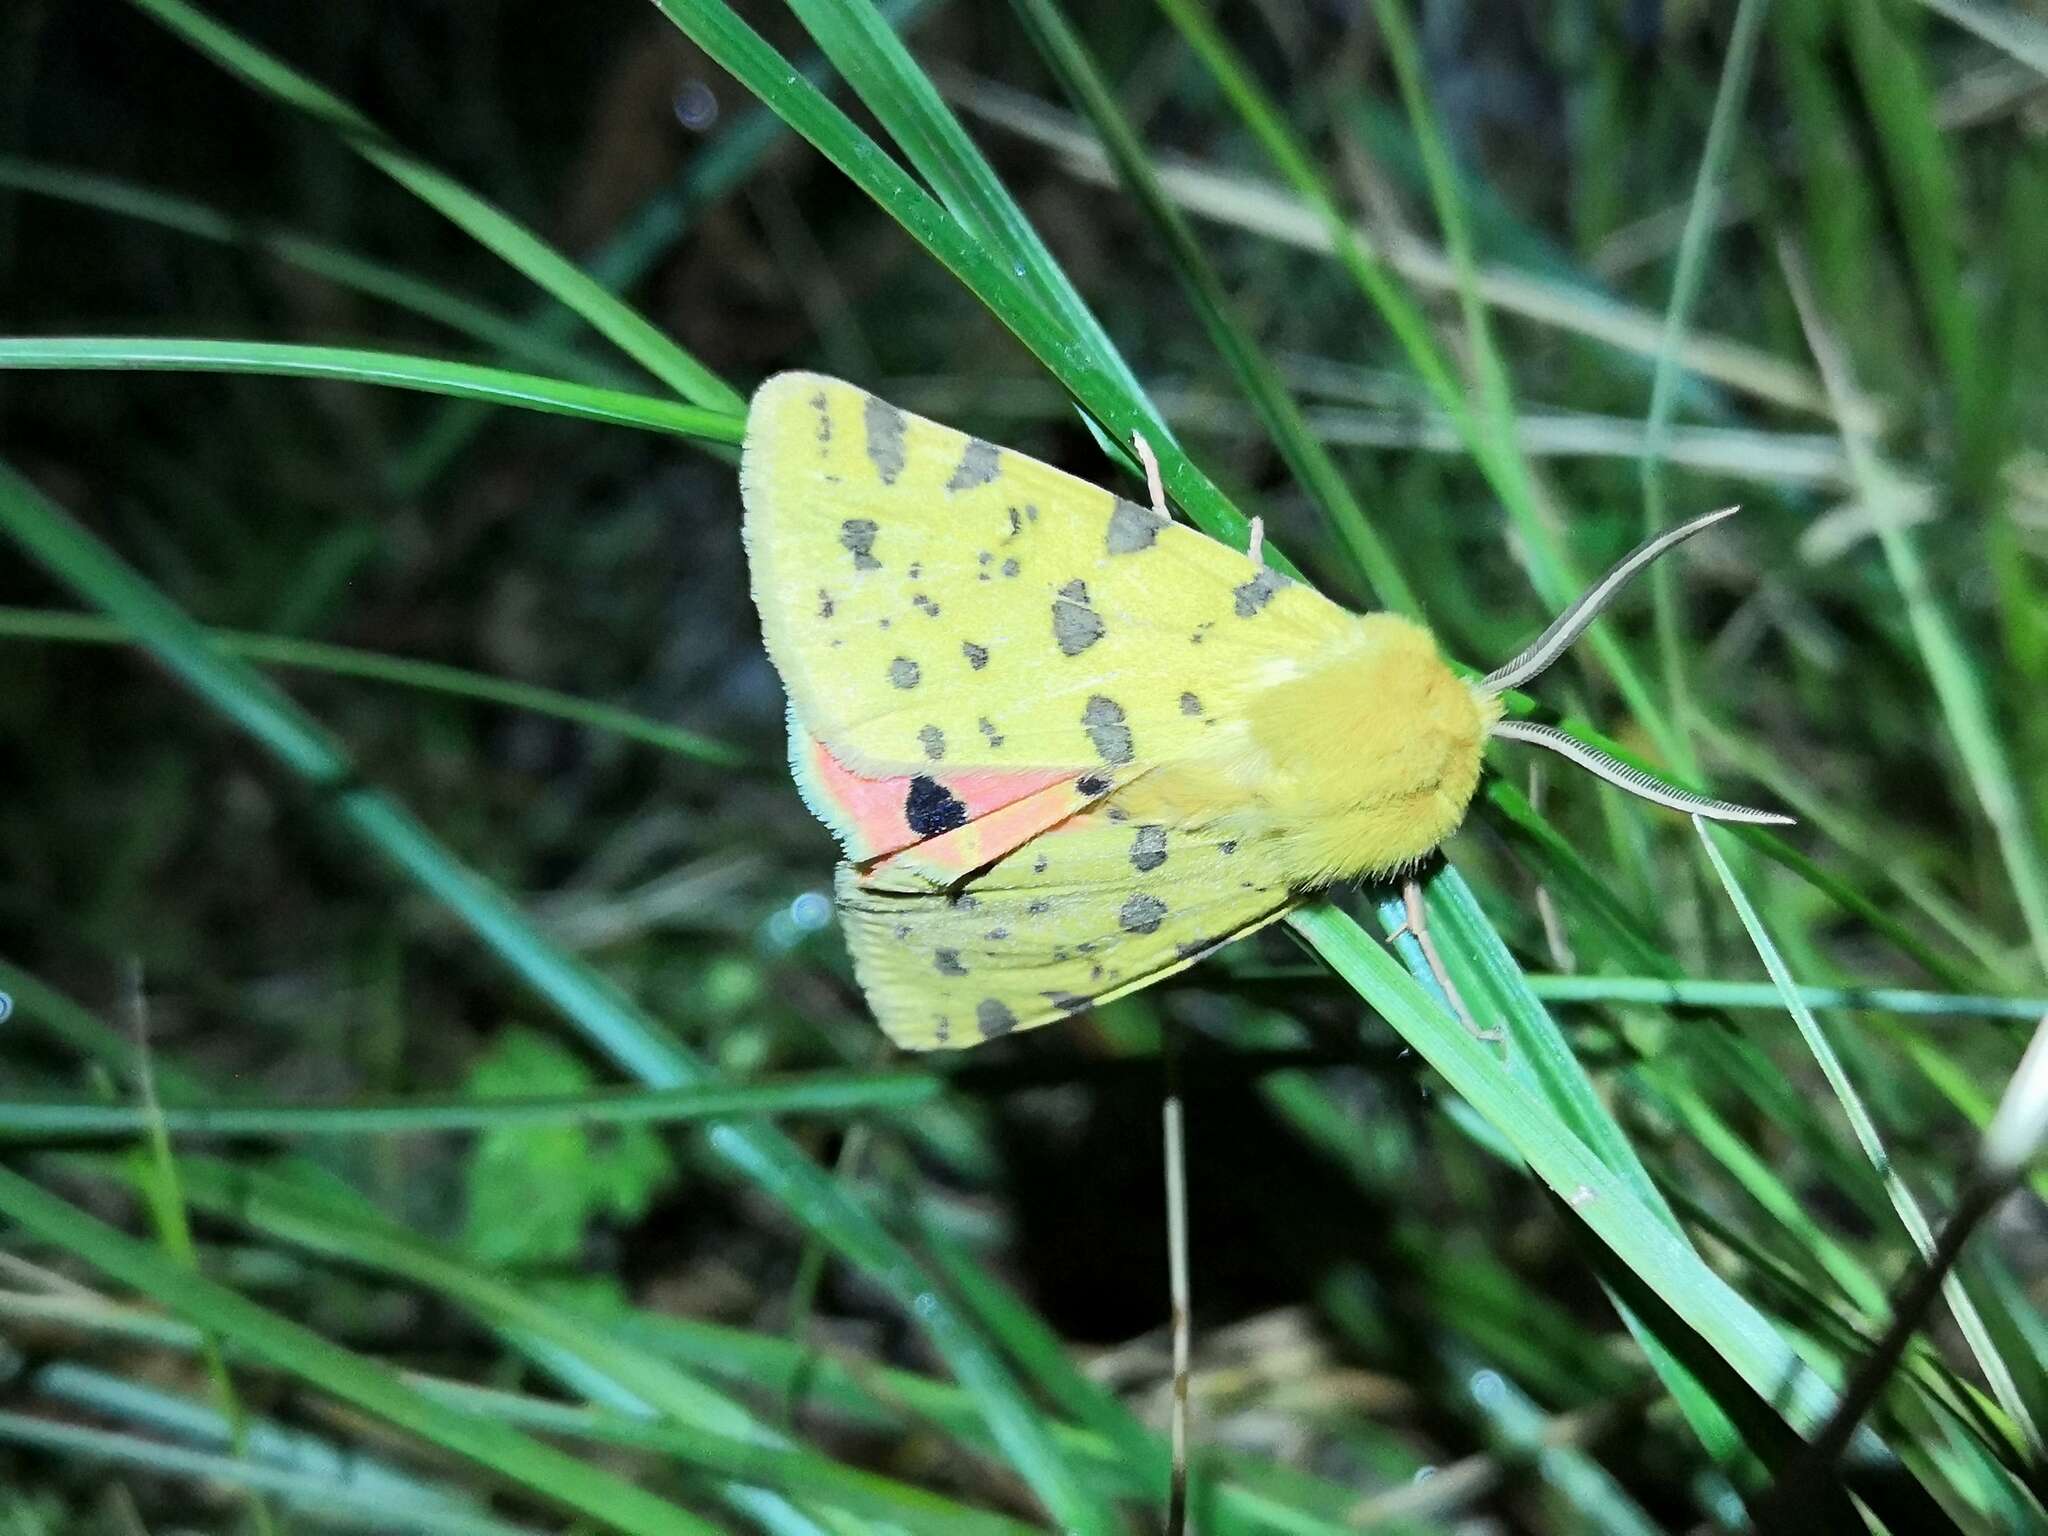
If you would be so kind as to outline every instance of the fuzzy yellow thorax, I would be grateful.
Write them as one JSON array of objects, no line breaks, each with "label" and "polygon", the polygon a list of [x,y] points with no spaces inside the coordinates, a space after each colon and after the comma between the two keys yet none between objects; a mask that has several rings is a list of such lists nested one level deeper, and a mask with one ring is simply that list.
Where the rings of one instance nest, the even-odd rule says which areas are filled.
[{"label": "fuzzy yellow thorax", "polygon": [[1303,662],[1291,675],[1273,678],[1248,702],[1246,716],[1260,781],[1254,788],[1270,822],[1265,834],[1297,885],[1398,871],[1425,856],[1460,824],[1477,786],[1484,740],[1501,707],[1450,670],[1429,631],[1403,617],[1381,613],[1358,617],[1347,641]]}]

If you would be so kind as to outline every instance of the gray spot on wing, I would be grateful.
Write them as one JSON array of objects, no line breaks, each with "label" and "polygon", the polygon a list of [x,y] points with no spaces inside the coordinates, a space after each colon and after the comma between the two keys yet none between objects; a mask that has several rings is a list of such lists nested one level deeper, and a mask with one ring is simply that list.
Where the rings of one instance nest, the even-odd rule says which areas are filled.
[{"label": "gray spot on wing", "polygon": [[959,464],[948,481],[945,488],[948,492],[956,492],[988,484],[996,478],[1000,471],[1000,451],[996,446],[979,439],[970,439]]},{"label": "gray spot on wing", "polygon": [[1130,862],[1139,872],[1148,872],[1161,866],[1167,859],[1167,834],[1164,825],[1148,824],[1138,827],[1130,855]]},{"label": "gray spot on wing", "polygon": [[885,485],[893,484],[905,465],[904,438],[907,420],[902,412],[878,398],[870,396],[865,399],[864,418],[867,438],[866,452]]},{"label": "gray spot on wing", "polygon": [[1053,632],[1060,651],[1069,656],[1079,654],[1100,639],[1106,630],[1103,620],[1091,607],[1085,583],[1077,579],[1068,582],[1058,590],[1051,611]]},{"label": "gray spot on wing", "polygon": [[1016,1027],[1017,1021],[1011,1010],[996,998],[985,998],[977,1006],[976,1014],[977,1022],[986,1037],[994,1038],[1009,1032]]},{"label": "gray spot on wing", "polygon": [[1088,701],[1081,720],[1099,756],[1107,763],[1118,765],[1130,763],[1134,755],[1133,738],[1123,710],[1114,700],[1102,695],[1093,695]]},{"label": "gray spot on wing", "polygon": [[1190,717],[1203,715],[1204,710],[1200,700],[1191,692],[1183,692],[1179,699],[1179,707],[1182,714]]},{"label": "gray spot on wing", "polygon": [[1233,589],[1237,617],[1251,617],[1263,609],[1277,590],[1287,584],[1286,579],[1271,569],[1261,569],[1253,579]]},{"label": "gray spot on wing", "polygon": [[867,570],[880,568],[880,561],[873,556],[872,550],[878,530],[877,523],[866,519],[850,519],[842,522],[838,542],[853,555],[855,570]]},{"label": "gray spot on wing", "polygon": [[889,665],[889,679],[893,686],[906,690],[916,687],[920,679],[920,670],[916,662],[906,657],[896,657]]},{"label": "gray spot on wing", "polygon": [[921,746],[927,758],[934,761],[942,760],[946,752],[943,733],[940,728],[932,724],[927,724],[921,728],[918,734]]},{"label": "gray spot on wing", "polygon": [[1084,1010],[1090,1006],[1090,999],[1068,992],[1048,991],[1040,994],[1054,1007],[1064,1013],[1071,1014]]},{"label": "gray spot on wing", "polygon": [[979,671],[987,665],[989,654],[987,648],[971,641],[963,642],[963,654],[973,669]]},{"label": "gray spot on wing", "polygon": [[1164,902],[1153,896],[1142,892],[1132,894],[1124,903],[1119,913],[1119,925],[1125,932],[1148,935],[1158,930],[1168,910]]},{"label": "gray spot on wing", "polygon": [[1109,523],[1106,540],[1106,552],[1113,555],[1130,553],[1151,547],[1156,539],[1162,521],[1150,510],[1120,498],[1116,498]]},{"label": "gray spot on wing", "polygon": [[967,975],[967,970],[961,963],[957,949],[947,948],[939,948],[934,951],[935,967],[939,974],[955,977]]}]

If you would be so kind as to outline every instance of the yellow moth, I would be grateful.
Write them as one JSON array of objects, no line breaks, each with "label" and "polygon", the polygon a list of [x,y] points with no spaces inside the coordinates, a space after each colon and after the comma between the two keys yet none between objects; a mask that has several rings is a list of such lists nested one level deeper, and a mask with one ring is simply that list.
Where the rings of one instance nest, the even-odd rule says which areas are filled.
[{"label": "yellow moth", "polygon": [[1645,797],[1684,811],[1740,821],[1785,818],[1672,791],[1546,726],[1502,719],[1499,696],[1553,662],[1632,574],[1722,513],[1673,529],[1629,556],[1514,661],[1477,683],[1456,675],[1425,628],[1392,613],[1354,614],[1236,550],[1042,463],[906,413],[843,381],[788,372],[763,383],[750,405],[741,466],[746,550],[767,649],[789,692],[791,767],[807,803],[844,845],[836,892],[857,975],[884,1030],[905,1048],[960,1046],[1046,1022],[1154,982],[1266,924],[1329,882],[1402,872],[1433,850],[1461,821],[1476,788],[1488,736],[1545,745]]}]

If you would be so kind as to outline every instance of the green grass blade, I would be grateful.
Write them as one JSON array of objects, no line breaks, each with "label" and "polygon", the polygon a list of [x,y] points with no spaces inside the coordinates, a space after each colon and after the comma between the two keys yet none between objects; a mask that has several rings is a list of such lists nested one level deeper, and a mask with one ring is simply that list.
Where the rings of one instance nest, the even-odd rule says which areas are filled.
[{"label": "green grass blade", "polygon": [[1221,279],[1197,241],[1188,222],[1163,191],[1144,148],[1116,102],[1115,95],[1054,0],[1014,0],[1040,52],[1094,126],[1125,185],[1160,236],[1189,301],[1292,471],[1326,515],[1371,591],[1384,606],[1417,616],[1421,607],[1396,558],[1366,516],[1332,456],[1312,430],[1275,369],[1243,327]]},{"label": "green grass blade", "polygon": [[[1733,23],[1677,255],[1660,347],[1656,360],[1639,470],[1644,538],[1661,533],[1669,522],[1663,471],[1682,375],[1679,354],[1707,268],[1708,249],[1746,100],[1769,0],[1740,0]],[[1683,750],[1676,764],[1689,774],[1698,771],[1687,728],[1692,711],[1679,626],[1676,571],[1661,563],[1650,570],[1657,641],[1667,700],[1673,713],[1675,735]]]},{"label": "green grass blade", "polygon": [[[504,706],[581,725],[713,766],[732,768],[750,765],[748,755],[732,744],[623,709],[593,702],[551,689],[481,674],[456,667],[289,636],[209,629],[209,641],[224,651],[262,663],[377,681],[396,686]],[[115,621],[93,615],[48,610],[0,608],[0,637],[82,644],[136,644],[137,638]]]},{"label": "green grass blade", "polygon": [[589,358],[519,322],[424,277],[289,230],[239,219],[201,202],[123,180],[0,155],[0,186],[99,210],[119,218],[137,220],[225,246],[254,249],[325,281],[430,321],[496,350],[505,358],[534,362],[592,383],[617,383]]},{"label": "green grass blade", "polygon": [[177,1137],[314,1137],[437,1132],[480,1132],[495,1129],[569,1124],[614,1125],[686,1123],[717,1119],[791,1115],[852,1116],[879,1110],[912,1108],[939,1098],[946,1089],[942,1075],[904,1070],[866,1073],[822,1073],[748,1083],[705,1085],[656,1091],[618,1090],[572,1095],[510,1099],[432,1098],[325,1105],[168,1104],[155,1113],[123,1105],[0,1100],[0,1139],[52,1143],[135,1135],[156,1121]]},{"label": "green grass blade", "polygon": [[686,34],[811,143],[952,272],[1041,361],[1095,419],[1111,442],[1128,443],[1134,431],[1143,431],[1156,450],[1164,480],[1176,503],[1203,530],[1243,547],[1248,529],[1245,518],[1181,449],[1146,401],[1132,394],[1119,382],[1124,370],[1078,340],[1001,258],[973,237],[836,106],[788,66],[787,62],[721,0],[654,0]]},{"label": "green grass blade", "polygon": [[[1403,0],[1375,0],[1375,11],[1427,176],[1437,217],[1457,278],[1457,292],[1476,377],[1480,408],[1474,418],[1478,457],[1520,534],[1536,589],[1552,608],[1562,608],[1582,586],[1546,512],[1541,491],[1518,439],[1513,384],[1494,336],[1479,278],[1479,268],[1456,170],[1429,97],[1418,46]],[[1635,718],[1684,774],[1691,775],[1689,750],[1650,693],[1627,652],[1606,625],[1597,621],[1583,640],[1611,676]]]},{"label": "green grass blade", "polygon": [[[1936,1243],[1934,1230],[1883,1143],[1874,1120],[1827,1037],[1801,998],[1783,959],[1745,891],[1730,868],[1713,829],[1696,816],[1694,825],[1727,895],[1837,1101],[1859,1146],[1884,1183],[1887,1195],[1923,1261],[1932,1261]],[[2048,1449],[2013,1376],[2012,1368],[1999,1352],[1982,1315],[1957,1274],[1950,1273],[1943,1283],[1943,1291],[1957,1324],[2003,1408],[2018,1427],[2031,1455],[2041,1457]]]},{"label": "green grass blade", "polygon": [[[1887,568],[1903,600],[1912,635],[1939,702],[1952,741],[1995,838],[2041,974],[2048,977],[2048,871],[2030,828],[2026,809],[1979,680],[1979,674],[1935,592],[1912,535],[1900,525],[1895,509],[1900,484],[1865,434],[1845,424],[1844,441],[1864,499],[1871,509]],[[1796,261],[1787,261],[1787,277],[1800,308],[1810,348],[1832,395],[1844,403],[1858,396],[1849,365],[1818,310]]]},{"label": "green grass blade", "polygon": [[0,1212],[30,1233],[69,1252],[267,1364],[481,1466],[605,1528],[645,1536],[713,1536],[718,1528],[674,1505],[505,1426],[450,1409],[416,1392],[387,1370],[181,1266],[42,1189],[12,1170],[0,1168]]},{"label": "green grass blade", "polygon": [[348,348],[208,339],[89,337],[0,337],[0,369],[141,370],[242,373],[343,380],[509,405],[582,419],[663,432],[708,443],[735,446],[742,436],[744,412],[680,404],[664,399],[442,359]]},{"label": "green grass blade", "polygon": [[1145,399],[1143,387],[1009,192],[879,8],[869,0],[792,0],[792,7],[828,59],[877,118],[964,231],[1009,262],[1010,268],[1132,399]]},{"label": "green grass blade", "polygon": [[346,102],[257,47],[186,0],[130,0],[139,9],[254,88],[332,128],[356,152],[579,315],[683,399],[712,412],[742,416],[746,402],[736,391],[591,277],[489,201],[389,141],[374,124]]},{"label": "green grass blade", "polygon": [[533,1527],[512,1525],[477,1512],[439,1506],[426,1500],[398,1502],[390,1492],[365,1493],[350,1486],[348,1474],[322,1476],[263,1466],[244,1459],[168,1445],[154,1437],[86,1427],[39,1415],[0,1410],[0,1442],[57,1454],[82,1463],[124,1467],[144,1476],[190,1480],[200,1489],[217,1486],[270,1495],[311,1522],[374,1531],[392,1530],[394,1518],[421,1536],[539,1536]]},{"label": "green grass blade", "polygon": [[2037,17],[2017,8],[1984,4],[1981,0],[1918,0],[1922,5],[2043,75],[2048,77],[2048,24]]},{"label": "green grass blade", "polygon": [[[716,1075],[592,967],[556,946],[505,893],[462,864],[394,799],[360,782],[339,743],[249,665],[220,652],[185,613],[12,470],[0,464],[0,526],[59,580],[130,628],[182,682],[254,738],[279,763],[326,798],[333,814],[351,835],[442,905],[500,961],[617,1064],[650,1086],[669,1088],[714,1083]],[[934,1293],[913,1257],[870,1213],[784,1134],[757,1124],[723,1122],[710,1128],[706,1140],[719,1160],[756,1184],[851,1261],[865,1269],[914,1315],[987,1415],[995,1438],[1056,1517],[1085,1532],[1110,1531],[1115,1521],[1107,1505],[1080,1482],[1046,1432],[1037,1411],[979,1331]]]},{"label": "green grass blade", "polygon": [[1635,1275],[1692,1327],[1758,1394],[1780,1406],[1797,1426],[1810,1428],[1824,1422],[1835,1396],[1762,1315],[1703,1263],[1665,1215],[1641,1200],[1636,1192],[1638,1178],[1611,1166],[1562,1122],[1521,1071],[1512,1071],[1435,1002],[1413,977],[1345,915],[1325,903],[1302,909],[1289,922],[1509,1143],[1530,1168]]}]

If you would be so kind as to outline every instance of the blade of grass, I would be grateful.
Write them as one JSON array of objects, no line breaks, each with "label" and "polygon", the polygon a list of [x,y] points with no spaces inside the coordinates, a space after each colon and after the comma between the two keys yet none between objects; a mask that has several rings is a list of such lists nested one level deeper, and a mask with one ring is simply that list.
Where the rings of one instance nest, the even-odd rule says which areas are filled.
[{"label": "blade of grass", "polygon": [[201,202],[128,181],[0,155],[0,186],[68,202],[239,249],[254,249],[328,282],[433,322],[497,350],[504,358],[535,362],[590,383],[616,385],[619,381],[578,351],[488,307],[421,276],[289,230],[237,218]]},{"label": "blade of grass", "polygon": [[72,1253],[122,1283],[148,1295],[190,1321],[235,1341],[239,1348],[290,1375],[496,1473],[605,1528],[647,1536],[714,1536],[717,1528],[674,1505],[501,1424],[450,1409],[415,1392],[387,1370],[169,1260],[8,1169],[0,1167],[0,1210],[25,1230]]},{"label": "blade of grass", "polygon": [[1053,0],[1015,0],[1015,6],[1043,57],[1096,128],[1125,185],[1159,235],[1190,303],[1297,479],[1322,509],[1372,592],[1384,607],[1419,616],[1420,605],[1392,552],[1365,515],[1333,457],[1315,435],[1275,369],[1242,326],[1222,282],[1179,210],[1164,196],[1144,148],[1124,116],[1096,64]]},{"label": "blade of grass", "polygon": [[1163,477],[1177,505],[1203,530],[1243,548],[1249,527],[1244,517],[1180,448],[1148,402],[1125,389],[1119,380],[1126,371],[1080,339],[1001,258],[973,237],[838,108],[788,66],[787,62],[721,0],[654,0],[655,4],[700,47],[810,142],[947,268],[1051,371],[1098,423],[1109,441],[1128,444],[1134,431],[1144,432],[1158,456]]},{"label": "blade of grass", "polygon": [[[1727,177],[1769,0],[1741,0],[1734,18],[1679,247],[1665,317],[1664,334],[1656,360],[1639,474],[1644,538],[1661,533],[1669,522],[1663,473],[1681,376],[1679,352],[1706,270],[1711,233],[1716,225],[1722,183]],[[1673,760],[1684,772],[1698,771],[1688,729],[1692,712],[1680,633],[1675,569],[1661,564],[1651,570],[1655,632],[1675,736],[1684,753]]]},{"label": "blade of grass", "polygon": [[[267,1236],[428,1291],[485,1322],[552,1373],[566,1376],[557,1361],[575,1364],[574,1388],[623,1412],[612,1437],[621,1443],[651,1444],[723,1478],[817,1498],[838,1497],[867,1513],[888,1514],[915,1528],[974,1529],[1007,1523],[934,1494],[841,1465],[768,1426],[736,1400],[671,1363],[624,1345],[601,1326],[476,1266],[451,1251],[328,1193],[303,1190],[294,1181],[208,1157],[186,1160],[186,1182],[194,1202],[215,1215],[245,1223]],[[634,1434],[636,1417],[667,1431],[653,1436]]]},{"label": "blade of grass", "polygon": [[[1520,448],[1512,381],[1495,339],[1478,278],[1478,264],[1456,171],[1428,93],[1419,49],[1402,0],[1375,0],[1374,10],[1418,146],[1446,247],[1457,275],[1457,294],[1477,382],[1480,410],[1474,415],[1476,455],[1517,528],[1536,591],[1554,609],[1563,607],[1584,584],[1571,565],[1530,464]],[[1688,745],[1664,715],[1611,628],[1596,621],[1585,637],[1638,722],[1685,777],[1694,775]]]},{"label": "blade of grass", "polygon": [[675,403],[665,399],[435,358],[348,348],[208,339],[89,337],[0,337],[0,369],[153,370],[242,373],[341,380],[486,401],[582,419],[663,432],[712,444],[735,445],[742,439],[744,412]]},{"label": "blade of grass", "polygon": [[334,130],[356,152],[578,314],[683,399],[705,409],[736,417],[744,414],[745,401],[736,391],[591,277],[484,198],[394,144],[358,110],[184,0],[131,0],[132,4],[249,85]]},{"label": "blade of grass", "polygon": [[[582,725],[713,766],[731,768],[749,766],[751,760],[736,746],[659,720],[550,689],[444,665],[288,636],[208,629],[209,641],[226,652],[268,664],[360,678],[513,708]],[[99,645],[138,643],[135,636],[113,620],[88,614],[0,607],[0,637]]]},{"label": "blade of grass", "polygon": [[1975,0],[1918,0],[1921,4],[2044,76],[2048,76],[2048,24],[2022,10],[1987,5]]},{"label": "blade of grass", "polygon": [[829,60],[892,137],[904,155],[967,234],[998,254],[1132,399],[1146,399],[1142,385],[1009,192],[879,8],[869,0],[790,0],[791,7]]},{"label": "blade of grass", "polygon": [[131,1468],[140,1474],[190,1480],[203,1488],[215,1485],[241,1489],[253,1495],[271,1494],[305,1518],[372,1531],[390,1530],[395,1518],[404,1529],[428,1536],[540,1536],[534,1527],[512,1525],[484,1515],[422,1502],[395,1504],[389,1492],[366,1494],[349,1486],[348,1476],[319,1476],[266,1467],[233,1457],[170,1446],[158,1438],[92,1428],[10,1410],[0,1410],[0,1442],[38,1449],[83,1462],[102,1462]]},{"label": "blade of grass", "polygon": [[[1706,822],[1695,816],[1695,828],[1726,893],[1810,1051],[1837,1100],[1857,1142],[1883,1182],[1893,1207],[1924,1262],[1933,1263],[1936,1241],[1932,1226],[1886,1150],[1873,1118],[1820,1025],[1801,1000],[1784,961]],[[1941,1285],[1957,1324],[1994,1393],[2020,1433],[2030,1454],[2037,1457],[2048,1451],[2008,1362],[1998,1350],[1982,1315],[1958,1275],[1950,1274]]]},{"label": "blade of grass", "polygon": [[877,1110],[909,1108],[933,1101],[945,1092],[945,1077],[920,1069],[863,1073],[819,1073],[746,1083],[701,1085],[665,1090],[611,1090],[571,1095],[509,1099],[449,1098],[319,1105],[170,1104],[153,1113],[125,1105],[42,1102],[19,1100],[0,1101],[0,1141],[68,1142],[134,1135],[156,1123],[179,1137],[308,1137],[478,1131],[563,1124],[612,1125],[687,1123],[701,1120],[788,1115],[854,1116]]},{"label": "blade of grass", "polygon": [[[1448,256],[1421,240],[1405,239],[1380,251],[1369,231],[1322,207],[1327,196],[1303,197],[1234,170],[1221,170],[1178,156],[1162,155],[1155,161],[1164,190],[1189,214],[1302,250],[1342,258],[1344,244],[1355,241],[1368,257],[1423,290],[1452,291],[1458,281]],[[1480,295],[1495,309],[1633,357],[1653,360],[1661,343],[1661,319],[1600,290],[1511,267],[1488,265],[1479,274]],[[1028,95],[985,80],[971,79],[950,86],[950,94],[973,115],[1059,154],[1072,174],[1094,183],[1113,184],[1117,175],[1098,143],[1069,116]],[[1802,368],[1724,336],[1695,333],[1684,341],[1682,355],[1687,369],[1698,378],[1775,405],[1824,417],[1831,410],[1820,382]]]},{"label": "blade of grass", "polygon": [[[342,828],[439,903],[498,960],[619,1066],[652,1087],[712,1086],[718,1077],[595,969],[553,943],[505,893],[457,860],[393,798],[361,782],[339,743],[249,665],[220,652],[185,613],[12,470],[0,464],[0,526],[61,582],[129,627],[188,688],[255,739],[277,762],[322,797]],[[722,1122],[708,1130],[707,1142],[716,1159],[751,1181],[878,1282],[921,1323],[932,1343],[978,1400],[1000,1445],[1056,1517],[1083,1532],[1110,1532],[1116,1522],[1106,1503],[1081,1484],[1045,1431],[1036,1410],[985,1338],[931,1289],[924,1272],[906,1248],[788,1137],[763,1125]]]},{"label": "blade of grass", "polygon": [[[1949,734],[1991,828],[2023,918],[2038,968],[2048,977],[2048,872],[2034,843],[2027,816],[1974,666],[1934,591],[1911,534],[1900,526],[1894,511],[1896,479],[1884,466],[1872,441],[1846,424],[1842,435],[1864,498],[1872,509],[1886,565],[1903,601],[1914,641],[1939,701]],[[1781,248],[1782,264],[1814,358],[1833,397],[1846,402],[1858,395],[1849,364],[1815,302],[1795,251]]]},{"label": "blade of grass", "polygon": [[[730,124],[685,160],[674,181],[639,206],[619,230],[587,260],[590,276],[609,291],[622,292],[640,280],[694,228],[697,217],[744,183],[788,133],[781,121],[763,106],[733,116]],[[490,408],[469,402],[445,406],[398,457],[390,476],[401,495],[421,496],[492,416]],[[525,330],[554,344],[573,334],[580,316],[575,310],[545,298],[522,318]],[[892,0],[885,9],[893,24],[906,26],[929,6],[929,0]],[[802,59],[799,72],[828,92],[839,84],[820,57]]]},{"label": "blade of grass", "polygon": [[1512,1071],[1434,1001],[1414,978],[1349,918],[1324,902],[1298,910],[1288,921],[1386,1021],[1505,1137],[1530,1168],[1624,1264],[1692,1326],[1750,1386],[1803,1428],[1819,1424],[1833,1405],[1833,1394],[1760,1313],[1703,1263],[1662,1210],[1641,1200],[1636,1191],[1645,1177],[1638,1167],[1612,1167],[1565,1124],[1541,1094],[1531,1094],[1525,1069]]}]

